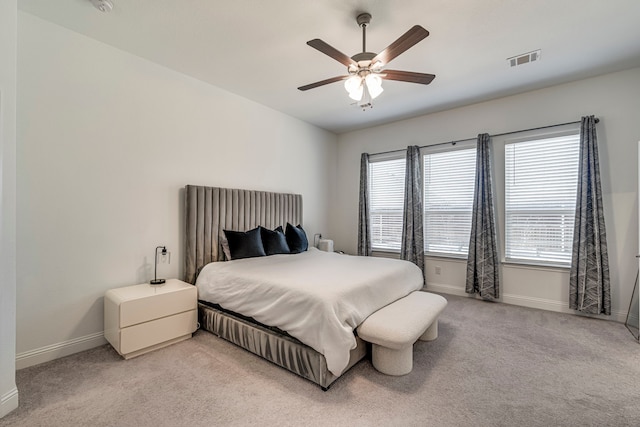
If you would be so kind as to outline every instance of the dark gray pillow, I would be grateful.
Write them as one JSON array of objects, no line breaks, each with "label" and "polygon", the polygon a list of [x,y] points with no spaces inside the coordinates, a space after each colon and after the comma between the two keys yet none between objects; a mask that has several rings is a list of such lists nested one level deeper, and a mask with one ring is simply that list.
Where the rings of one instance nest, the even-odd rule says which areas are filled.
[{"label": "dark gray pillow", "polygon": [[223,230],[228,242],[231,260],[254,257],[258,257],[266,255],[262,242],[259,226],[251,230],[243,232],[227,230]]},{"label": "dark gray pillow", "polygon": [[285,233],[287,243],[292,254],[304,252],[308,249],[308,240],[304,231],[300,224],[295,227],[288,223],[287,222]]},{"label": "dark gray pillow", "polygon": [[263,245],[266,255],[285,254],[290,254],[290,249],[287,243],[285,235],[281,226],[278,226],[274,231],[270,230],[260,226],[260,231]]}]

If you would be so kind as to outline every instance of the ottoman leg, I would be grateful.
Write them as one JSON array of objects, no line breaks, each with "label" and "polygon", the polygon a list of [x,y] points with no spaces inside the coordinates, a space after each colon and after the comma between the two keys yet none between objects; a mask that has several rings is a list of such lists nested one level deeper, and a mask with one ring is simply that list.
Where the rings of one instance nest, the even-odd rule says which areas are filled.
[{"label": "ottoman leg", "polygon": [[432,341],[438,338],[438,319],[436,319],[418,339],[422,341]]},{"label": "ottoman leg", "polygon": [[376,344],[372,344],[372,362],[374,367],[379,371],[388,375],[398,376],[405,375],[411,372],[412,368],[413,350],[413,345],[410,345],[402,349],[397,350],[384,347]]}]

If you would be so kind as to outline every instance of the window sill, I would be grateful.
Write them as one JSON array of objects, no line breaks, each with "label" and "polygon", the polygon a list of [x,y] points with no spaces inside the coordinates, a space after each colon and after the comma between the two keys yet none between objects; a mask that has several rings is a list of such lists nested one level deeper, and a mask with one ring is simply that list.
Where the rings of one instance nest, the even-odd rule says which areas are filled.
[{"label": "window sill", "polygon": [[389,254],[393,254],[398,255],[400,254],[400,250],[384,249],[380,249],[374,248],[373,247],[372,252],[378,253]]},{"label": "window sill", "polygon": [[[424,256],[426,258],[432,258],[443,259],[453,261],[467,262],[467,256],[459,256],[451,254],[426,253],[425,253]],[[382,254],[400,256],[400,252],[398,249],[397,251],[388,249],[372,249],[372,253],[378,253]]]},{"label": "window sill", "polygon": [[513,261],[502,260],[502,264],[504,268],[525,269],[544,271],[564,272],[568,273],[570,269],[570,266],[557,265],[543,264],[537,264],[525,263]]},{"label": "window sill", "polygon": [[450,254],[425,253],[425,258],[440,259],[442,259],[450,261],[467,262],[468,257],[466,256],[462,256]]}]

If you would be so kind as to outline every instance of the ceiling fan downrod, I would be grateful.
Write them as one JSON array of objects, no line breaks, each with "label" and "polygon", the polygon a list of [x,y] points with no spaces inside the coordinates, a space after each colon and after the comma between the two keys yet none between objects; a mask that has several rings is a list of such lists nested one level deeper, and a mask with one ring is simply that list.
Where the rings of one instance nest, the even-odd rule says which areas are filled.
[{"label": "ceiling fan downrod", "polygon": [[358,25],[362,28],[362,53],[366,52],[366,28],[369,23],[370,23],[372,16],[368,13],[362,13],[357,16],[357,21]]},{"label": "ceiling fan downrod", "polygon": [[372,17],[370,13],[362,13],[357,16],[356,20],[358,24],[362,29],[362,52],[355,55],[351,57],[355,62],[366,61],[370,61],[377,55],[374,53],[366,51],[366,28],[370,22]]}]

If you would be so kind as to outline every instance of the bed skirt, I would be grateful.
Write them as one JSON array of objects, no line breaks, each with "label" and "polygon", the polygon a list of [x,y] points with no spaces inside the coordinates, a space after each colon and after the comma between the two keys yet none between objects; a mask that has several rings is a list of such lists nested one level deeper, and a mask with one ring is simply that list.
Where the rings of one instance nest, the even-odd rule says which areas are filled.
[{"label": "bed skirt", "polygon": [[[280,334],[258,324],[253,323],[199,302],[199,319],[201,328],[206,330],[290,371],[319,385],[325,390],[338,378],[327,369],[326,361],[323,355],[292,337]],[[366,343],[356,336],[357,347],[351,351],[349,363],[345,372],[366,355]]]}]

